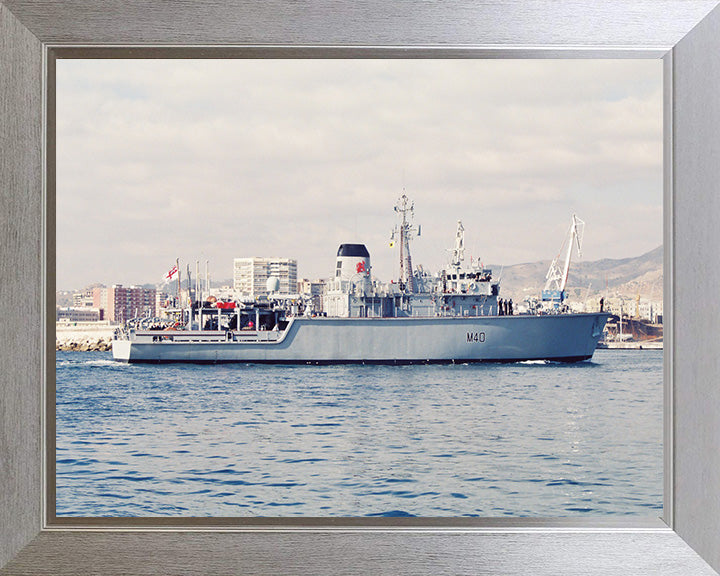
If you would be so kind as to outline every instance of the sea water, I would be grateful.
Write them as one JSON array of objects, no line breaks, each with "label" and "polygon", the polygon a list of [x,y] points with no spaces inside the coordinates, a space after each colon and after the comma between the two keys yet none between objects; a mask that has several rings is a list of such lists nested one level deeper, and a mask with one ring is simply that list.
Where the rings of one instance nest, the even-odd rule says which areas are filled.
[{"label": "sea water", "polygon": [[538,517],[619,515],[660,516],[662,509],[662,350],[597,350],[592,360],[575,364],[532,362],[499,364],[391,366],[355,365],[328,366],[286,365],[131,365],[115,363],[108,352],[58,352],[56,358],[56,491],[57,516],[305,516]]}]

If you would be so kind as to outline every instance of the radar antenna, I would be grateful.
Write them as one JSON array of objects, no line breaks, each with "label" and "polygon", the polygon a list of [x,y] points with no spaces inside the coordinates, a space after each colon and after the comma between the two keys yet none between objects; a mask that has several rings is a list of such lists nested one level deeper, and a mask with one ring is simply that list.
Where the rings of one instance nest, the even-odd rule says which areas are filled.
[{"label": "radar antenna", "polygon": [[455,246],[451,251],[452,255],[450,263],[454,268],[459,268],[464,258],[464,228],[461,221],[458,220],[456,233]]}]

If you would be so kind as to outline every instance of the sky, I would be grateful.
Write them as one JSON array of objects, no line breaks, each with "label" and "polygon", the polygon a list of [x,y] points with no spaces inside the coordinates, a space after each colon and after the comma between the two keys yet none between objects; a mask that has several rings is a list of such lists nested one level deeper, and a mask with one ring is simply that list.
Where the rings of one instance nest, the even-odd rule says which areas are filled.
[{"label": "sky", "polygon": [[208,261],[212,279],[231,279],[233,258],[253,256],[297,258],[299,278],[331,277],[339,243],[365,243],[370,253],[374,275],[385,281],[398,276],[399,254],[388,242],[397,221],[393,207],[403,192],[415,202],[415,220],[423,232],[411,244],[413,262],[434,273],[446,265],[459,219],[465,228],[466,257],[501,266],[557,257],[574,212],[585,224],[583,260],[638,256],[662,244],[662,64],[661,60],[414,60],[58,60],[57,65],[57,289],[75,290],[96,282],[127,285],[159,282],[179,257],[183,268]]}]

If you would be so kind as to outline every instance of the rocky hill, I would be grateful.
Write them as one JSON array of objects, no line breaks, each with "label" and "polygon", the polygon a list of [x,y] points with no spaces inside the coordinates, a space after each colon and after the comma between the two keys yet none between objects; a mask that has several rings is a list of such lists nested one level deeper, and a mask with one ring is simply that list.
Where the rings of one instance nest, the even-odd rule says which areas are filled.
[{"label": "rocky hill", "polygon": [[[586,295],[591,296],[602,294],[613,296],[617,294],[630,298],[640,297],[655,300],[662,300],[663,288],[663,247],[661,246],[640,256],[621,259],[604,259],[590,262],[580,261],[572,261],[570,270],[567,289],[572,299],[584,300]],[[527,296],[539,295],[545,284],[545,277],[550,265],[550,260],[537,262],[505,266],[501,273],[501,266],[491,266],[495,277],[501,274],[501,296],[520,302]]]}]

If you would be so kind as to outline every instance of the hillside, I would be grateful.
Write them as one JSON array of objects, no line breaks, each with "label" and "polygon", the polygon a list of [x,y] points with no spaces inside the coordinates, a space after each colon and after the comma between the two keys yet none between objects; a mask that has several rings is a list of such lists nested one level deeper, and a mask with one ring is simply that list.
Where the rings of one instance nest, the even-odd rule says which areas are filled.
[{"label": "hillside", "polygon": [[[571,264],[567,289],[573,299],[583,299],[588,295],[606,294],[613,295],[617,294],[630,298],[640,297],[656,300],[662,299],[663,289],[663,247],[661,246],[651,251],[636,257],[620,259],[605,259],[589,262],[574,260]],[[501,295],[519,302],[528,296],[539,295],[545,284],[545,277],[550,265],[550,260],[503,267],[501,279]],[[496,277],[501,273],[501,266],[491,266]]]}]

